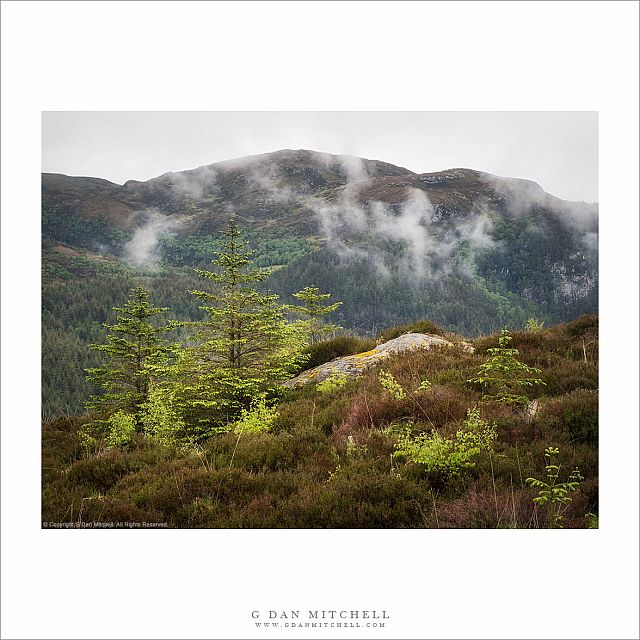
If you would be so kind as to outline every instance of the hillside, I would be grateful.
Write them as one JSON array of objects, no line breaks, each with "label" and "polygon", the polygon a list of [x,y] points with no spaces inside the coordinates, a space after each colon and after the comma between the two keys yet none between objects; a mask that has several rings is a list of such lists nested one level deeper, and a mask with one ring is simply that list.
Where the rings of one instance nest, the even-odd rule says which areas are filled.
[{"label": "hillside", "polygon": [[[88,417],[61,417],[43,426],[43,521],[46,526],[164,527],[321,528],[597,528],[598,498],[598,317],[588,315],[576,321],[546,329],[514,333],[512,345],[521,361],[540,370],[540,384],[525,391],[534,400],[524,407],[487,401],[478,386],[469,382],[499,343],[497,335],[480,338],[467,345],[432,344],[391,354],[386,360],[346,379],[305,384],[287,392],[270,417],[268,430],[218,432],[196,446],[170,445],[139,434],[126,446],[90,449],[82,436]],[[527,478],[546,480],[545,449],[558,447],[559,482],[567,482],[576,466],[581,473],[567,503],[546,505],[534,502],[539,493]],[[314,365],[341,353],[369,352],[375,341],[341,338],[318,344],[313,350]],[[427,331],[453,337],[430,322],[387,330],[379,339],[388,341],[408,332]],[[489,441],[468,449],[468,438],[476,438],[480,428]],[[422,457],[412,461],[412,443],[422,443]]]},{"label": "hillside", "polygon": [[43,236],[43,392],[45,416],[81,412],[87,393],[82,370],[97,363],[84,344],[104,340],[102,325],[134,284],[141,283],[151,289],[158,304],[170,307],[177,320],[197,319],[200,313],[188,291],[198,286],[192,268],[209,264],[221,229],[232,215],[255,250],[257,265],[274,269],[267,285],[288,302],[292,293],[312,283],[344,302],[333,321],[361,335],[374,335],[386,326],[427,318],[454,332],[474,336],[493,332],[502,327],[521,328],[530,316],[548,324],[568,320],[597,310],[597,205],[562,201],[544,192],[540,186],[527,180],[502,178],[470,169],[455,169],[422,175],[384,162],[299,150],[284,150],[163,175],[145,182],[129,181],[122,186],[97,178],[42,174]]}]

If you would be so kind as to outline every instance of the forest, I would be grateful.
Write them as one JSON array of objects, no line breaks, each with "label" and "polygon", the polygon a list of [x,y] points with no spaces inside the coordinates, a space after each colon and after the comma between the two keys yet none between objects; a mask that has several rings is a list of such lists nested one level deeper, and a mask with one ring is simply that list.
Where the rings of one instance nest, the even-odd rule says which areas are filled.
[{"label": "forest", "polygon": [[[170,266],[171,276],[131,268],[116,260],[74,255],[49,246],[51,268],[43,286],[53,288],[43,299],[44,331],[57,352],[84,353],[71,372],[43,352],[44,396],[66,386],[69,402],[57,411],[53,399],[43,425],[43,526],[82,526],[93,521],[115,526],[156,523],[168,527],[431,528],[593,528],[598,526],[598,319],[594,314],[551,327],[546,316],[527,315],[528,308],[515,309],[504,295],[503,311],[493,311],[495,332],[466,334],[439,326],[438,297],[431,298],[433,317],[417,306],[401,326],[371,327],[361,335],[340,326],[359,285],[374,305],[379,291],[363,289],[356,267],[351,298],[337,295],[329,274],[326,281],[305,280],[304,260],[319,259],[303,242],[274,242],[258,252],[233,221],[218,238],[167,249],[184,253],[185,266]],[[334,374],[320,382],[290,387],[284,384],[300,372],[342,356],[370,352],[375,346],[409,332],[439,335],[449,345],[400,353],[354,377]],[[284,269],[270,269],[274,256],[296,263],[295,278],[287,275],[289,295],[281,297],[270,288]],[[402,295],[387,301],[389,308],[408,302]],[[74,383],[85,378],[91,398]],[[69,285],[75,270],[83,270],[83,278]],[[82,409],[69,412],[70,402]],[[475,311],[483,314],[481,298]]]}]

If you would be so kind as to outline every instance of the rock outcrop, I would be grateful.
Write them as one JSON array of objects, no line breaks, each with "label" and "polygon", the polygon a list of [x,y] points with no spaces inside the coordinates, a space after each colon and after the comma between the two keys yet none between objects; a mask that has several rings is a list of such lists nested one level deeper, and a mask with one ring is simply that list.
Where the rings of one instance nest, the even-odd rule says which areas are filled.
[{"label": "rock outcrop", "polygon": [[[284,384],[288,387],[294,387],[306,384],[311,382],[318,383],[323,381],[333,374],[352,376],[360,375],[368,368],[378,364],[392,355],[419,349],[430,349],[435,346],[444,346],[453,347],[453,343],[437,335],[416,333],[407,333],[377,346],[372,350],[352,355],[340,357],[314,368],[304,372]],[[467,343],[458,343],[463,349],[472,351],[473,347]]]}]

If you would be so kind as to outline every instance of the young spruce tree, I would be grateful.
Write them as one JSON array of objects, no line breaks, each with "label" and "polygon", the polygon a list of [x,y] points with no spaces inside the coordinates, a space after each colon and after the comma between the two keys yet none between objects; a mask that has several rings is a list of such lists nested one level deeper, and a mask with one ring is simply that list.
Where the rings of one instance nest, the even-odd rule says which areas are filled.
[{"label": "young spruce tree", "polygon": [[329,293],[320,293],[319,287],[311,286],[305,288],[292,296],[300,300],[303,304],[291,307],[292,310],[300,314],[305,318],[304,323],[309,339],[312,344],[317,343],[342,327],[325,322],[325,316],[339,308],[343,304],[340,301],[332,304],[325,304],[332,295]]},{"label": "young spruce tree", "polygon": [[510,346],[512,339],[507,329],[502,329],[497,347],[486,349],[490,356],[486,362],[480,367],[476,377],[470,379],[466,382],[481,385],[484,390],[483,401],[518,406],[526,406],[529,400],[524,391],[537,385],[545,385],[542,379],[538,377],[542,370],[527,365],[516,358],[519,354],[519,350]]},{"label": "young spruce tree", "polygon": [[89,409],[112,414],[118,411],[138,415],[141,406],[148,400],[151,383],[161,378],[165,375],[170,357],[176,350],[176,346],[169,343],[162,338],[162,334],[172,329],[173,325],[157,326],[150,321],[168,309],[152,307],[149,300],[149,292],[141,287],[136,287],[131,293],[125,307],[112,309],[117,315],[117,324],[103,326],[109,331],[106,344],[89,344],[91,349],[104,353],[108,357],[104,367],[87,369],[86,380],[103,388],[104,394],[92,396],[87,405]]},{"label": "young spruce tree", "polygon": [[179,402],[183,414],[191,426],[204,432],[220,427],[224,427],[255,399],[276,390],[281,382],[289,377],[301,359],[300,352],[303,345],[299,329],[287,323],[277,295],[261,292],[257,286],[268,278],[269,272],[253,266],[251,256],[235,222],[231,221],[223,232],[220,248],[212,262],[216,271],[196,269],[199,274],[213,285],[211,291],[199,290],[190,291],[203,303],[201,307],[208,319],[197,324],[199,330],[196,337],[201,342],[195,347],[185,350],[179,362]]}]

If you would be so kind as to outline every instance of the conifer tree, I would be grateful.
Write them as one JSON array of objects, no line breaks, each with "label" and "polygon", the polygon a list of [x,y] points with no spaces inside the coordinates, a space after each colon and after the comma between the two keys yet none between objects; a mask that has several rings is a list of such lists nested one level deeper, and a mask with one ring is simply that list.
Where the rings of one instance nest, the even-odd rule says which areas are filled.
[{"label": "conifer tree", "polygon": [[111,413],[121,410],[130,413],[136,414],[143,403],[147,402],[151,382],[164,376],[171,354],[175,352],[176,346],[169,343],[162,338],[162,334],[172,329],[173,325],[157,326],[150,321],[168,309],[152,307],[149,300],[149,292],[142,287],[136,287],[131,293],[125,306],[112,308],[117,315],[117,324],[103,324],[108,331],[106,344],[90,344],[89,348],[107,355],[107,361],[103,367],[87,369],[86,381],[94,383],[104,389],[104,393],[92,397],[87,406],[91,409]]},{"label": "conifer tree", "polygon": [[325,322],[325,316],[339,308],[343,303],[339,301],[332,304],[325,304],[332,295],[329,293],[320,293],[319,287],[309,286],[292,295],[302,301],[303,305],[293,306],[290,308],[296,312],[301,314],[305,319],[305,327],[308,333],[310,342],[313,344],[319,341],[338,330],[342,327]]},{"label": "conifer tree", "polygon": [[280,382],[289,377],[299,362],[302,343],[299,329],[287,323],[277,295],[262,292],[256,287],[270,275],[268,271],[254,267],[251,259],[252,253],[243,239],[235,222],[231,221],[223,232],[220,248],[212,262],[216,270],[195,269],[199,274],[213,285],[211,291],[199,290],[190,291],[203,303],[201,307],[208,319],[197,324],[199,345],[183,352],[178,365],[182,410],[191,424],[208,428],[234,419],[242,408],[261,395],[274,391]]},{"label": "conifer tree", "polygon": [[486,390],[482,400],[511,405],[525,405],[530,401],[523,393],[524,389],[546,384],[537,375],[541,373],[540,369],[531,367],[516,359],[519,354],[519,350],[509,346],[512,340],[507,329],[502,329],[498,346],[487,350],[490,355],[489,359],[480,367],[476,376],[467,382],[481,385]]}]

